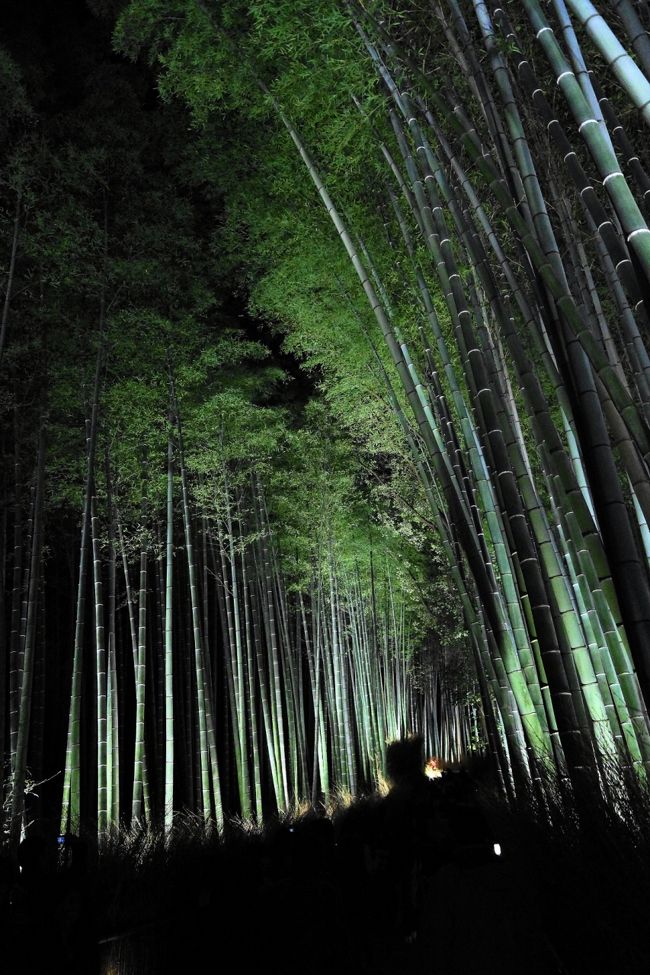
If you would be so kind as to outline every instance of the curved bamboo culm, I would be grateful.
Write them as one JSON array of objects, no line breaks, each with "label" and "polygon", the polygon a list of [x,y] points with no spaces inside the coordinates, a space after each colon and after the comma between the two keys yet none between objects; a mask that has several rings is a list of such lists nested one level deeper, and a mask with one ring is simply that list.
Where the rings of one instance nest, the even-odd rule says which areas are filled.
[{"label": "curved bamboo culm", "polygon": [[[173,534],[174,522],[174,454],[171,429],[168,435],[167,462],[167,502],[165,600],[165,645],[164,649],[165,725],[165,764],[164,787],[164,826],[168,833],[173,823],[174,801],[174,689],[173,640],[173,578],[174,544]],[[170,415],[168,422],[172,424],[174,416]]]},{"label": "curved bamboo culm", "polygon": [[134,823],[151,822],[151,813],[147,803],[145,748],[145,711],[147,635],[147,589],[148,553],[146,545],[142,543],[140,553],[138,607],[137,648],[137,661],[135,665],[136,727],[134,750],[132,800],[131,816]]},{"label": "curved bamboo culm", "polygon": [[[639,112],[644,121],[650,125],[650,81],[625,49],[605,20],[590,0],[567,0],[568,5],[589,36],[591,40]],[[627,4],[627,23],[635,32],[635,40],[641,41],[642,50],[647,52],[648,48],[641,40],[643,32],[638,17],[630,17],[631,4]]]},{"label": "curved bamboo culm", "polygon": [[85,621],[86,589],[91,530],[91,502],[95,463],[102,365],[104,352],[103,343],[103,304],[100,325],[100,335],[96,361],[91,416],[87,431],[87,465],[84,492],[84,507],[82,521],[74,639],[73,663],[64,775],[61,817],[61,832],[73,831],[79,828],[81,796],[80,769],[81,763],[80,742],[82,658]]},{"label": "curved bamboo culm", "polygon": [[171,399],[177,433],[182,499],[184,534],[187,557],[192,620],[192,635],[195,666],[196,698],[200,748],[200,771],[202,810],[204,819],[209,825],[213,819],[213,813],[218,826],[223,825],[223,811],[221,799],[221,788],[215,737],[209,660],[206,656],[202,638],[195,558],[191,527],[190,503],[185,463],[181,424],[176,397],[173,377],[171,377]]},{"label": "curved bamboo culm", "polygon": [[[522,0],[537,38],[554,72],[556,84],[565,97],[568,105],[579,127],[578,131],[584,140],[597,167],[604,186],[611,198],[626,235],[627,242],[634,251],[646,278],[650,275],[650,233],[642,213],[619,168],[618,161],[610,146],[603,137],[598,120],[594,118],[575,76],[556,39],[552,28],[548,23],[537,0]],[[642,95],[647,116],[650,121],[650,82],[646,81],[647,93]]]},{"label": "curved bamboo culm", "polygon": [[638,60],[645,74],[646,78],[650,78],[650,37],[645,29],[631,0],[614,0],[613,7],[621,20],[626,33]]},{"label": "curved bamboo culm", "polygon": [[97,500],[94,495],[91,499],[91,540],[93,560],[93,577],[96,665],[97,717],[97,830],[100,841],[104,841],[109,821],[109,790],[108,777],[109,773],[108,730],[108,680],[103,587],[101,566],[102,567],[97,509]]}]

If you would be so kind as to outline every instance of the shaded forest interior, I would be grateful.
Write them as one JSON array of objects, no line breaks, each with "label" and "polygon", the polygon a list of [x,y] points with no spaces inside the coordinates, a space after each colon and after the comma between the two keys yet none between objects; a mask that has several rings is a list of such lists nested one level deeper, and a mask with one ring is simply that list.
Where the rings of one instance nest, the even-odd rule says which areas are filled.
[{"label": "shaded forest interior", "polygon": [[[261,904],[272,889],[289,900],[314,865],[314,897],[337,899],[356,889],[378,907],[395,890],[395,910],[349,961],[352,970],[419,968],[436,948],[425,918],[448,909],[437,958],[443,974],[461,965],[442,950],[473,888],[514,914],[527,869],[536,869],[539,888],[513,928],[520,956],[540,942],[539,971],[580,973],[590,935],[585,906],[571,935],[564,919],[570,894],[595,902],[616,936],[590,970],[641,971],[639,898],[649,854],[650,680],[650,157],[650,8],[645,0],[355,0],[197,0],[9,0],[0,11],[0,781],[8,891],[20,842],[60,839],[60,866],[73,849],[92,851],[96,883],[118,892],[120,870],[140,893],[153,885],[166,855],[188,889],[198,884],[195,856],[243,866]],[[403,798],[386,762],[386,743],[408,740],[423,751]],[[323,912],[342,946],[355,940],[331,906]],[[102,925],[129,925],[106,894]],[[497,862],[493,843],[508,833],[512,856]],[[540,906],[562,880],[563,861],[568,894]],[[153,925],[171,909],[162,892]],[[586,863],[603,857],[601,880]],[[473,786],[458,769],[479,769]]]}]

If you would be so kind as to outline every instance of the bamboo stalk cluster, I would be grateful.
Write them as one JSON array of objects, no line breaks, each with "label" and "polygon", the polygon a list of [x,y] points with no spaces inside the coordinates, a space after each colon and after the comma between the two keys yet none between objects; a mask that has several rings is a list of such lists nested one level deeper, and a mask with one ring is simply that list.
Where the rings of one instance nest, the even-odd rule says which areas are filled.
[{"label": "bamboo stalk cluster", "polygon": [[[539,766],[569,777],[578,791],[606,790],[611,763],[647,776],[648,739],[650,585],[648,575],[648,297],[650,238],[647,223],[647,4],[610,3],[606,15],[582,0],[513,3],[366,3],[354,0],[336,18],[324,4],[309,18],[254,3],[238,5],[250,14],[248,35],[229,33],[223,19],[212,15],[213,44],[225,60],[234,54],[290,136],[367,304],[363,313],[347,281],[340,290],[373,347],[388,402],[402,430],[439,538],[444,541],[471,641],[491,743],[507,791],[536,776]],[[184,45],[206,28],[204,8],[177,27]],[[191,66],[172,80],[203,113]],[[305,64],[318,64],[335,86],[326,98]],[[335,44],[345,51],[335,67],[327,63]],[[359,152],[365,153],[366,179],[357,172]],[[350,78],[360,92],[342,90]]]},{"label": "bamboo stalk cluster", "polygon": [[[339,793],[354,795],[381,777],[385,742],[422,729],[428,746],[453,759],[479,740],[480,727],[469,728],[461,702],[447,702],[431,676],[415,681],[413,662],[417,647],[411,612],[378,544],[373,565],[346,566],[338,561],[335,531],[329,527],[327,550],[319,553],[314,534],[311,582],[288,585],[263,482],[254,470],[243,485],[226,466],[211,475],[221,490],[217,511],[206,510],[200,477],[186,468],[184,431],[171,372],[164,516],[157,523],[147,503],[144,471],[140,526],[127,524],[117,504],[111,463],[97,464],[102,393],[99,364],[87,433],[86,470],[77,574],[65,757],[61,780],[60,831],[95,830],[101,842],[111,829],[127,822],[172,830],[175,812],[188,810],[220,828],[227,814],[256,818]],[[8,670],[8,829],[14,843],[38,808],[26,790],[26,774],[37,772],[46,701],[39,699],[37,726],[32,718],[33,676],[47,666],[42,518],[45,449],[42,436],[30,525],[26,533],[17,519],[12,601],[16,611]],[[28,571],[21,571],[27,543]],[[438,720],[431,723],[435,695]]]},{"label": "bamboo stalk cluster", "polygon": [[[647,220],[647,34],[634,4],[614,4],[638,64],[590,2],[554,0],[550,9],[533,0],[502,5],[449,1],[425,5],[432,25],[424,26],[419,9],[351,1],[345,9],[376,75],[384,118],[366,116],[362,100],[352,96],[385,166],[385,183],[371,192],[402,276],[397,315],[389,282],[394,270],[374,259],[345,209],[344,190],[315,159],[291,113],[291,99],[257,79],[295,145],[363,290],[393,368],[379,366],[439,533],[445,541],[472,646],[493,753],[498,757],[506,791],[535,777],[540,766],[569,777],[577,790],[607,790],[607,767],[623,764],[645,780],[650,753],[647,703],[650,699],[650,588],[648,570],[648,315],[650,236]],[[410,305],[413,327],[403,328],[403,308]],[[623,90],[612,96],[614,77]]]}]

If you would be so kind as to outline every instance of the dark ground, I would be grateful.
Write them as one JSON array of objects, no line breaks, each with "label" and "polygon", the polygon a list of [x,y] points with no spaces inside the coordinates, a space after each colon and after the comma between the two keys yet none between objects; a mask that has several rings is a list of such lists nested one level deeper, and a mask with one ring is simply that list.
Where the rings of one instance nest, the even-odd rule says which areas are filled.
[{"label": "dark ground", "polygon": [[137,975],[193,971],[209,960],[210,971],[233,967],[240,972],[378,973],[427,972],[449,975],[592,973],[635,975],[647,972],[649,955],[644,926],[648,902],[647,850],[635,840],[626,851],[620,837],[611,843],[573,823],[571,815],[549,827],[479,794],[466,773],[456,771],[433,783],[420,776],[403,779],[385,799],[362,799],[330,818],[315,812],[271,824],[262,832],[231,824],[220,841],[206,837],[196,824],[180,830],[171,846],[153,833],[125,834],[111,842],[97,865],[89,862],[90,849],[82,841],[69,840],[56,851],[39,837],[28,841],[21,852],[25,870],[19,878],[3,863],[4,942],[13,963],[5,971]]}]

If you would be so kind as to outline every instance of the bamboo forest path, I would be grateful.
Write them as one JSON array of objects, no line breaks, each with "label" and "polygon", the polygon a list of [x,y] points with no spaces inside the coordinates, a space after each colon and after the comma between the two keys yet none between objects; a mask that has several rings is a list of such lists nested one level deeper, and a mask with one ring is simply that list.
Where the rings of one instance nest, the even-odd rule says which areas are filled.
[{"label": "bamboo forest path", "polygon": [[216,966],[239,956],[241,972],[305,971],[311,975],[493,975],[519,975],[523,969],[535,975],[640,975],[647,970],[648,946],[638,935],[650,873],[644,848],[622,849],[628,831],[598,818],[578,824],[570,807],[524,812],[509,808],[492,787],[476,786],[461,769],[430,782],[421,775],[398,782],[387,796],[363,797],[326,815],[322,808],[268,822],[263,830],[231,819],[220,837],[206,835],[198,822],[179,824],[168,842],[161,833],[130,831],[115,835],[93,868],[90,844],[71,836],[59,851],[58,870],[53,870],[52,847],[33,836],[19,849],[23,874],[0,876],[0,895],[8,894],[1,917],[6,960],[28,972],[46,970],[57,975],[170,975],[198,968],[206,957]]},{"label": "bamboo forest path", "polygon": [[[162,868],[153,867],[149,890],[155,901],[136,893],[138,904],[150,904],[141,922],[102,938],[101,949],[104,967],[114,972],[155,972],[164,975],[197,965],[204,952],[213,951],[216,938],[220,958],[240,957],[244,971],[302,970],[312,975],[336,972],[345,975],[407,975],[434,971],[437,975],[520,975],[524,958],[527,972],[537,975],[581,975],[586,955],[582,938],[572,945],[555,924],[556,940],[548,937],[553,921],[530,877],[532,866],[521,849],[495,841],[504,816],[467,791],[467,785],[454,777],[443,785],[395,791],[384,799],[359,800],[332,820],[311,814],[270,827],[264,836],[235,830],[218,850],[207,848],[167,878]],[[169,902],[159,896],[160,885],[177,887]],[[574,959],[576,968],[560,959],[565,956]]]}]

